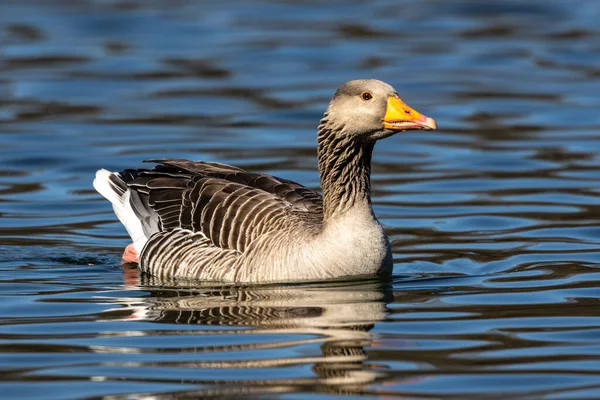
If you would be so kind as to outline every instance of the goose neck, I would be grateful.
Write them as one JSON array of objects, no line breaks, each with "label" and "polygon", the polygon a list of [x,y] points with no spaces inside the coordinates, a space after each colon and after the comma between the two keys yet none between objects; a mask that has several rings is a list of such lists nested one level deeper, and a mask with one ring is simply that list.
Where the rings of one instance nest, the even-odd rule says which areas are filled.
[{"label": "goose neck", "polygon": [[331,126],[326,114],[319,127],[318,138],[318,164],[324,207],[324,221],[346,213],[356,206],[371,208],[370,189],[370,179],[371,159],[374,142],[360,140],[353,135],[345,133],[343,126]]}]

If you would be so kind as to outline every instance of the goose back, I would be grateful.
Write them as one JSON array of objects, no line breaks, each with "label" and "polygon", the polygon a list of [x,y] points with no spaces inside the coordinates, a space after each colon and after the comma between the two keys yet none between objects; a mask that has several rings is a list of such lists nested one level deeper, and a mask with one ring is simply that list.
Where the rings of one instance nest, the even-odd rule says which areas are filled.
[{"label": "goose back", "polygon": [[199,162],[177,159],[157,159],[148,161],[160,164],[149,170],[126,170],[122,174],[131,192],[130,201],[139,219],[145,222],[145,233],[148,238],[158,232],[166,232],[178,229],[200,232],[216,247],[243,252],[248,245],[259,236],[271,231],[280,229],[283,225],[301,220],[318,228],[322,221],[322,200],[319,194],[295,182],[263,174],[247,172],[237,167],[219,163]]}]

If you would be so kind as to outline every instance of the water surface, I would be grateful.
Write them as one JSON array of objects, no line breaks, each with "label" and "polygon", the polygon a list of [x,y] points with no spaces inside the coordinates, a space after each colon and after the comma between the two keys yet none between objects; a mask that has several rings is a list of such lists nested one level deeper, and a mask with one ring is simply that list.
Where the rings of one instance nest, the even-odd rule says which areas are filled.
[{"label": "water surface", "polygon": [[[0,315],[0,392],[5,399],[190,399],[204,396],[299,399],[337,397],[487,399],[600,399],[600,179],[600,27],[600,3],[591,0],[530,2],[416,1],[251,2],[6,0],[0,7]],[[395,264],[393,280],[251,287],[202,285],[191,282],[152,280],[120,266],[120,253],[129,239],[108,205],[90,186],[95,170],[140,167],[144,158],[173,157],[219,161],[285,177],[318,188],[314,131],[331,95],[345,81],[368,76],[391,82],[409,105],[437,120],[439,131],[406,133],[383,141],[375,149],[372,181],[374,209],[392,241]]]}]

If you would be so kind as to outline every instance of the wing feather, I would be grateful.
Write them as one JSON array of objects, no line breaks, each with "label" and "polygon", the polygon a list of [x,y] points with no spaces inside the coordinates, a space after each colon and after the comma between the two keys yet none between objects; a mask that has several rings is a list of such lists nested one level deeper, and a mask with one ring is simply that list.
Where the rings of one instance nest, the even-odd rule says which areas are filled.
[{"label": "wing feather", "polygon": [[199,240],[195,233],[202,233],[204,238],[200,247],[207,249],[211,246],[220,249],[241,253],[259,236],[300,220],[311,220],[318,224],[322,219],[322,199],[319,194],[297,183],[268,175],[246,172],[240,168],[224,164],[208,162],[196,162],[179,159],[158,159],[149,161],[160,163],[151,170],[127,170],[121,173],[132,193],[130,200],[132,208],[142,223],[145,233],[155,234],[163,232],[151,248],[169,248],[177,244],[168,240],[167,232],[175,230],[180,241],[185,232]]}]

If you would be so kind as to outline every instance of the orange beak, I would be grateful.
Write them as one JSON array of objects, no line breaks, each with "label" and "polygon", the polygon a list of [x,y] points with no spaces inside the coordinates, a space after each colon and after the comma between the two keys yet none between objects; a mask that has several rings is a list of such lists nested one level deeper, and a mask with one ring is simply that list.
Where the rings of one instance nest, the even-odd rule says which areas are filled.
[{"label": "orange beak", "polygon": [[388,100],[386,113],[383,119],[384,128],[396,131],[417,130],[433,130],[437,128],[436,122],[431,118],[425,116],[414,110],[408,106],[398,97],[389,97]]}]

